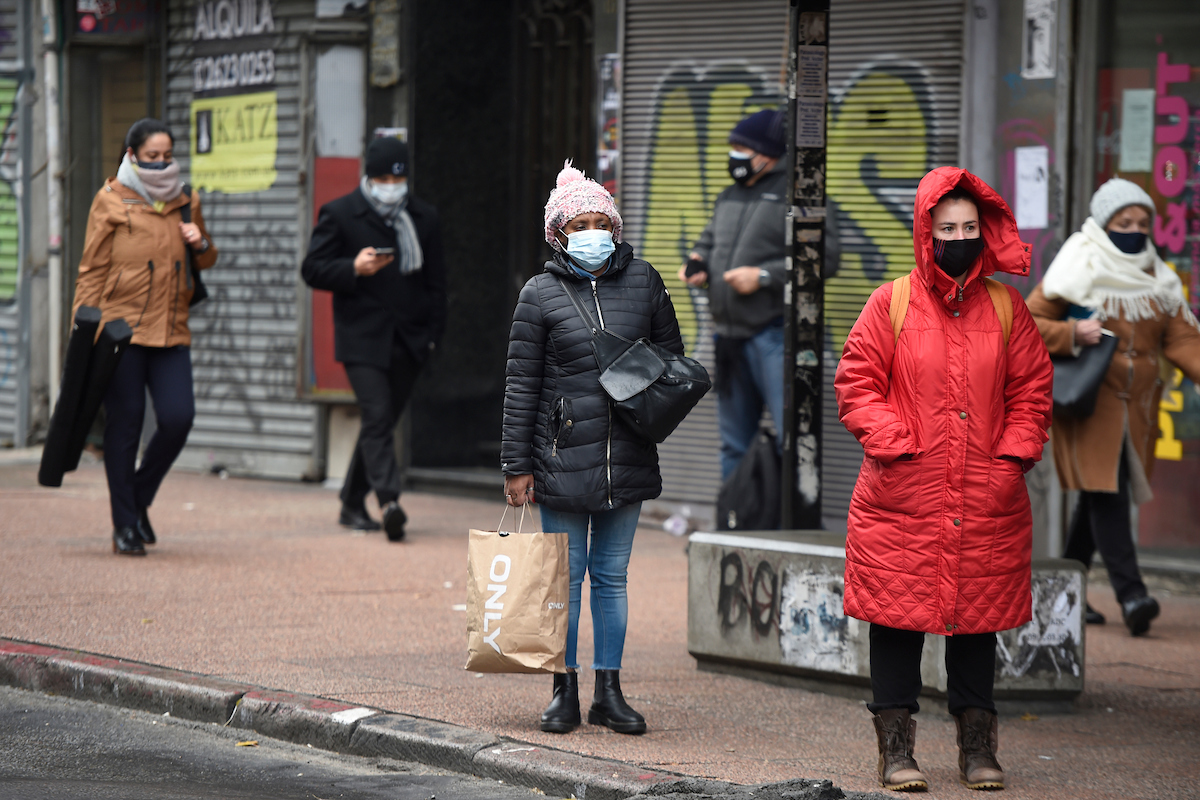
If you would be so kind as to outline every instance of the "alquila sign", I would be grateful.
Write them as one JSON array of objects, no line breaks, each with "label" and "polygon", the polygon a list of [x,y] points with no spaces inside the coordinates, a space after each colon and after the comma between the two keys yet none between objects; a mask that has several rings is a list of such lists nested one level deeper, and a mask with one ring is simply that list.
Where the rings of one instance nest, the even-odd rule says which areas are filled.
[{"label": "alquila sign", "polygon": [[211,95],[218,92],[257,90],[275,83],[275,53],[269,42],[259,39],[274,33],[274,22],[270,0],[209,0],[195,4],[193,78],[193,92],[196,96]]}]

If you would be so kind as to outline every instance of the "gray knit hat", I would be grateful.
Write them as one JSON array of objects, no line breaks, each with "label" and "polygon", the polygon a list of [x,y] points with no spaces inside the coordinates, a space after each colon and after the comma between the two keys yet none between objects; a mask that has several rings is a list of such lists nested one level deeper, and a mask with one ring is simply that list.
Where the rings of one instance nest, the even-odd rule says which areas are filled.
[{"label": "gray knit hat", "polygon": [[1100,227],[1104,228],[1116,213],[1127,206],[1136,205],[1145,207],[1153,217],[1156,212],[1154,202],[1147,192],[1135,183],[1115,177],[1107,181],[1093,194],[1090,204],[1091,216]]}]

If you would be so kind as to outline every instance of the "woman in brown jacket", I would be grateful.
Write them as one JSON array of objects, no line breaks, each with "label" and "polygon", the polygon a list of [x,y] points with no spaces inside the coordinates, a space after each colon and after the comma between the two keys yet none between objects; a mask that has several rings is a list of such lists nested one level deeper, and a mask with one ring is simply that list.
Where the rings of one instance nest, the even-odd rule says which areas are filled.
[{"label": "woman in brown jacket", "polygon": [[[1149,480],[1154,464],[1161,390],[1160,356],[1183,371],[1192,381],[1200,384],[1200,325],[1187,306],[1179,278],[1159,257],[1148,237],[1155,208],[1151,196],[1131,181],[1115,178],[1102,185],[1090,202],[1091,217],[1068,239],[1027,301],[1051,355],[1069,355],[1100,341],[1102,327],[1118,337],[1119,344],[1101,386],[1094,414],[1082,420],[1055,414],[1050,436],[1061,487],[1081,492],[1063,556],[1090,564],[1097,548],[1108,571],[1125,622],[1133,635],[1143,635],[1159,612],[1158,602],[1148,595],[1138,569],[1131,528],[1130,499],[1139,504],[1151,498]],[[1104,618],[1088,606],[1088,622],[1103,623]]]},{"label": "woman in brown jacket", "polygon": [[[172,159],[173,137],[163,122],[144,118],[130,127],[117,177],[109,178],[94,199],[89,215],[85,244],[76,285],[74,310],[83,305],[100,307],[103,322],[122,318],[133,328],[133,337],[117,368],[105,396],[104,458],[112,508],[114,553],[144,556],[144,545],[157,541],[146,513],[160,484],[184,445],[194,417],[188,314],[194,286],[188,261],[188,248],[197,269],[207,269],[217,261],[217,251],[205,229],[198,193],[184,194],[178,164]],[[145,451],[140,466],[135,468],[148,387],[158,426]],[[190,206],[190,222],[184,222],[183,206]]]}]

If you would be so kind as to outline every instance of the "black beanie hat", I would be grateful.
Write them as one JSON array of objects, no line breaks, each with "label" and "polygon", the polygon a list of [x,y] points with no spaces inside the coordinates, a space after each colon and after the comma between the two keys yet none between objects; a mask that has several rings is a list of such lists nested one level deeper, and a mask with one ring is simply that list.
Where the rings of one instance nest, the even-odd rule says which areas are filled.
[{"label": "black beanie hat", "polygon": [[771,158],[780,158],[786,152],[786,138],[784,133],[785,115],[781,110],[762,110],[745,118],[738,123],[730,134],[728,141],[733,144],[740,144]]},{"label": "black beanie hat", "polygon": [[367,148],[365,162],[365,175],[369,178],[377,177],[383,175],[407,176],[408,148],[406,143],[395,137],[380,137],[372,140]]}]

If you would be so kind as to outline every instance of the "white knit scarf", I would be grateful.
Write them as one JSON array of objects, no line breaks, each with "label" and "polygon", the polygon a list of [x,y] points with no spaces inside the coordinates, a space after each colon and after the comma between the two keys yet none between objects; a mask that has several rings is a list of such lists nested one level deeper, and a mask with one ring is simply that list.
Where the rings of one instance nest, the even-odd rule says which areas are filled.
[{"label": "white knit scarf", "polygon": [[1089,216],[1080,231],[1071,235],[1058,252],[1043,278],[1042,286],[1047,299],[1060,299],[1090,309],[1101,319],[1125,317],[1130,323],[1155,318],[1160,312],[1172,317],[1182,309],[1187,322],[1200,329],[1200,324],[1185,303],[1181,282],[1175,272],[1162,261],[1149,238],[1142,252],[1130,255],[1117,248],[1103,229]]}]

